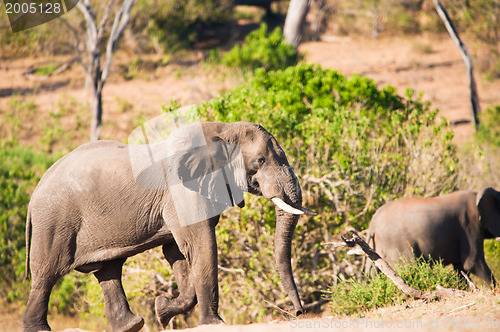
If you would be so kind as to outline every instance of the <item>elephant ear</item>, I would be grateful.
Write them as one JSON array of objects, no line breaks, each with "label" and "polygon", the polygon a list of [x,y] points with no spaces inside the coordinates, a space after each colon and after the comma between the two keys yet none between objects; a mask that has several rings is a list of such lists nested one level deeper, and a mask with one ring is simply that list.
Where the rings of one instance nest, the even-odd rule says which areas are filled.
[{"label": "elephant ear", "polygon": [[492,238],[500,236],[500,193],[494,189],[490,187],[488,187],[481,192],[478,196],[477,201],[477,205],[480,217],[480,222],[482,229],[486,230],[488,234],[487,234],[486,238]]},{"label": "elephant ear", "polygon": [[247,191],[246,184],[246,174],[242,154],[237,144],[228,142],[220,137],[206,137],[202,128],[201,124],[193,124],[181,128],[170,135],[165,145],[169,155],[165,159],[167,183],[174,203],[177,214],[182,225],[189,225],[218,215],[234,205],[243,206],[243,192]]}]

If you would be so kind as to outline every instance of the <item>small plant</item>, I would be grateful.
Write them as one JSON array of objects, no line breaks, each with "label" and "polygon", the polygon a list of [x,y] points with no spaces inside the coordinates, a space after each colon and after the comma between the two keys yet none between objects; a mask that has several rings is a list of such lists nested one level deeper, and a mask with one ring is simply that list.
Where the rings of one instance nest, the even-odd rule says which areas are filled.
[{"label": "small plant", "polygon": [[59,66],[58,67],[57,63],[49,63],[47,64],[46,64],[37,68],[36,69],[34,72],[35,75],[43,76],[47,76],[52,74],[57,70]]},{"label": "small plant", "polygon": [[[331,310],[333,315],[361,315],[365,312],[377,308],[404,303],[409,297],[398,289],[394,283],[384,274],[378,274],[368,282],[366,281],[360,281],[353,278],[342,282],[331,288]],[[409,286],[424,291],[428,291],[435,290],[438,284],[444,287],[464,290],[468,287],[466,281],[454,270],[450,267],[444,267],[441,262],[436,262],[432,263],[422,258],[417,258],[414,264],[407,264],[401,265],[396,268],[397,272]]]},{"label": "small plant", "polygon": [[283,69],[296,64],[302,57],[291,45],[286,42],[280,28],[275,28],[270,34],[266,24],[262,23],[260,28],[250,33],[245,39],[245,43],[240,46],[236,45],[228,52],[221,56],[218,50],[211,51],[208,62],[215,63],[220,63],[230,67],[236,67],[245,70],[254,70],[258,68],[263,68],[266,70],[274,70]]},{"label": "small plant", "polygon": [[9,99],[8,107],[4,110],[0,109],[0,113],[3,113],[2,121],[0,124],[0,135],[3,139],[10,140],[15,139],[19,136],[20,132],[24,129],[30,130],[33,124],[33,120],[35,117],[37,110],[37,106],[32,99],[25,99],[19,96],[14,96]]},{"label": "small plant", "polygon": [[480,125],[476,135],[479,141],[486,143],[494,147],[500,148],[500,104],[495,106],[490,107],[485,111],[484,111],[480,118]]}]

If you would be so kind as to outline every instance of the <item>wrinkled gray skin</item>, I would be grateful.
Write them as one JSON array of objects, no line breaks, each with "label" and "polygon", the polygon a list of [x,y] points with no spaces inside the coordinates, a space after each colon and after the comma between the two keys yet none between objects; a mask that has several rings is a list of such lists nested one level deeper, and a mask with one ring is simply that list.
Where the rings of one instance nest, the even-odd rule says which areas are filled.
[{"label": "wrinkled gray skin", "polygon": [[[368,241],[374,248],[376,252],[392,266],[401,262],[401,256],[410,262],[414,259],[412,252],[417,256],[430,257],[435,260],[442,259],[444,265],[452,264],[457,271],[471,272],[476,275],[488,285],[495,285],[495,280],[485,260],[483,245],[484,239],[490,239],[500,236],[500,193],[491,188],[487,188],[480,193],[469,191],[460,191],[434,198],[415,198],[403,199],[386,204],[379,209],[372,218],[368,232]],[[371,268],[371,264],[364,270],[368,274]]]},{"label": "wrinkled gray skin", "polygon": [[[27,258],[31,266],[32,282],[30,295],[23,317],[23,331],[50,330],[47,320],[47,308],[51,290],[57,280],[73,270],[94,274],[100,283],[104,295],[107,318],[114,331],[139,331],[144,323],[144,319],[131,313],[121,282],[122,266],[126,258],[157,246],[163,245],[163,252],[173,270],[181,294],[176,298],[157,297],[155,306],[158,319],[165,328],[172,316],[189,311],[198,303],[200,310],[200,324],[214,324],[223,322],[218,314],[217,254],[215,232],[218,216],[182,228],[173,207],[169,190],[150,190],[136,185],[131,170],[127,145],[112,141],[100,141],[83,145],[56,162],[44,175],[33,194],[29,205],[27,225]],[[241,122],[232,124],[220,123],[202,123],[207,142],[222,141],[238,144],[243,155],[247,177],[249,192],[269,198],[278,197],[291,206],[302,210],[301,191],[296,177],[290,168],[285,154],[273,137],[259,125]],[[291,242],[298,216],[277,208],[275,243],[275,255],[280,278],[293,303],[297,314],[303,311],[291,270]]]}]

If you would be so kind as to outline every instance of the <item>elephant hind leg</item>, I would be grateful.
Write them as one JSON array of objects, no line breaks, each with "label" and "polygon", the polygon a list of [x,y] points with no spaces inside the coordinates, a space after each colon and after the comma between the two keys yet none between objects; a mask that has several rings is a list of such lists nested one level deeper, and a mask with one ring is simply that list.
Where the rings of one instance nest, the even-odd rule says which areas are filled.
[{"label": "elephant hind leg", "polygon": [[23,324],[23,332],[50,331],[51,329],[47,321],[48,305],[51,291],[56,282],[60,278],[50,277],[45,277],[34,276],[33,279],[29,299],[22,318]]},{"label": "elephant hind leg", "polygon": [[144,324],[144,320],[142,317],[134,315],[130,310],[128,302],[123,288],[121,279],[122,275],[122,266],[126,259],[120,259],[101,263],[103,264],[102,268],[93,274],[98,280],[103,292],[105,303],[106,316],[112,327],[112,332],[135,332],[140,330]]},{"label": "elephant hind leg", "polygon": [[186,259],[180,251],[176,243],[163,245],[163,252],[165,257],[169,262],[172,267],[175,279],[179,288],[179,295],[174,298],[168,298],[162,295],[158,296],[155,301],[155,309],[157,318],[164,330],[168,325],[169,321],[175,316],[179,314],[185,313],[192,309],[197,303],[197,299],[194,285],[189,265]]}]

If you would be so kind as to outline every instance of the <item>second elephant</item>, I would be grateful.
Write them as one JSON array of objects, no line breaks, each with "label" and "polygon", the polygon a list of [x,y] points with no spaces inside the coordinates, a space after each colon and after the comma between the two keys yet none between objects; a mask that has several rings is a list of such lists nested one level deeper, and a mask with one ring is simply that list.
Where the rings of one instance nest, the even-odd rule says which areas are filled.
[{"label": "second elephant", "polygon": [[[495,285],[495,280],[485,260],[483,244],[484,240],[500,236],[500,193],[492,188],[487,188],[479,193],[468,191],[460,191],[433,198],[407,198],[385,204],[376,212],[371,221],[368,231],[368,241],[377,253],[392,266],[404,259],[411,262],[415,256],[430,257],[435,260],[442,259],[444,265],[452,264],[457,271],[472,272],[489,285]],[[365,272],[369,274],[371,266],[367,265]]]}]

